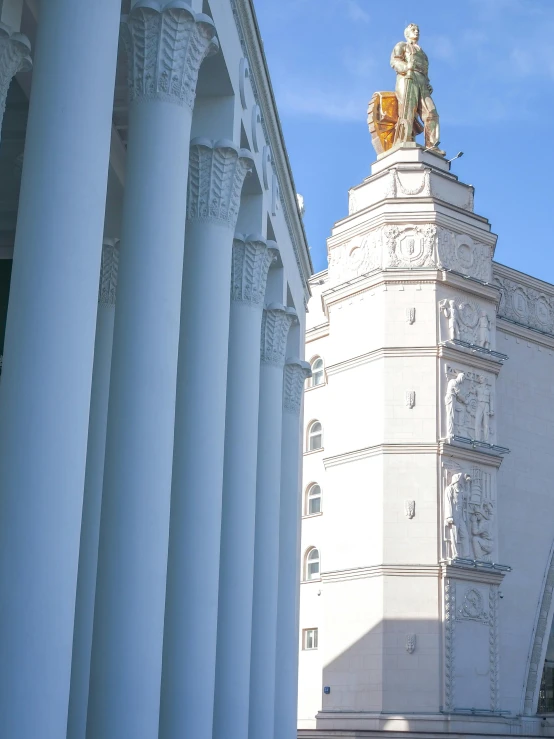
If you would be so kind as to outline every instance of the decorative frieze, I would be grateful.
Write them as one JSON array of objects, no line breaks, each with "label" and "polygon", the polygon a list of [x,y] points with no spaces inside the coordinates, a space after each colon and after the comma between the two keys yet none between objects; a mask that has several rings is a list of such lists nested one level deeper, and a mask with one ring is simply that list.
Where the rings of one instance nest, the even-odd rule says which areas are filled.
[{"label": "decorative frieze", "polygon": [[241,190],[246,176],[253,166],[253,160],[249,151],[235,146],[232,142],[226,140],[212,141],[202,137],[191,140],[189,162],[189,176],[187,194],[187,219],[207,221],[234,228],[237,220],[240,203]]},{"label": "decorative frieze", "polygon": [[492,278],[492,247],[475,241],[468,235],[454,232],[440,227],[438,231],[438,266],[449,269],[485,282],[490,282]]},{"label": "decorative frieze", "polygon": [[191,111],[194,104],[199,68],[206,57],[219,49],[214,23],[208,15],[195,14],[186,0],[172,0],[166,3],[155,0],[139,0],[128,15],[122,16],[121,35],[127,51],[128,61],[128,77],[131,102],[160,100],[188,107]]},{"label": "decorative frieze", "polygon": [[247,235],[235,234],[233,243],[231,289],[231,299],[245,305],[258,306],[263,304],[269,267],[275,259],[278,252],[277,245],[274,241],[267,241],[260,236],[253,234]]},{"label": "decorative frieze", "polygon": [[298,359],[288,359],[285,365],[284,372],[283,399],[283,411],[298,415],[300,414],[301,404],[305,381],[312,374],[310,365],[306,362]]},{"label": "decorative frieze", "polygon": [[29,71],[32,67],[31,52],[31,47],[29,39],[23,34],[18,32],[12,32],[11,28],[4,23],[0,23],[0,125],[5,111],[7,95],[9,87],[13,78],[17,73]]},{"label": "decorative frieze", "polygon": [[102,246],[102,250],[99,289],[99,303],[108,306],[115,306],[119,263],[119,245],[120,243],[118,239],[104,239]]},{"label": "decorative frieze", "polygon": [[264,309],[262,318],[261,339],[261,362],[280,367],[284,366],[288,333],[293,322],[297,320],[297,315],[295,310],[280,304],[273,303]]},{"label": "decorative frieze", "polygon": [[492,283],[500,289],[501,298],[498,312],[498,316],[554,336],[554,297],[539,290],[526,286],[504,277],[495,276]]}]

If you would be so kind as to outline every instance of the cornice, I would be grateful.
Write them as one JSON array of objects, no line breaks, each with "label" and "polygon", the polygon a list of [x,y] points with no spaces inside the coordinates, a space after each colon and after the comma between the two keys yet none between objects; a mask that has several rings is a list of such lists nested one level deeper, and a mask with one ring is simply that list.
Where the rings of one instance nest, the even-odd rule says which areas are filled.
[{"label": "cornice", "polygon": [[509,267],[493,260],[493,277],[502,277],[516,282],[522,285],[547,294],[554,298],[554,284],[549,283]]},{"label": "cornice", "polygon": [[441,579],[452,579],[496,585],[500,585],[507,573],[511,568],[507,567],[504,569],[493,569],[494,565],[486,566],[480,566],[477,562],[474,566],[468,565],[463,565],[447,562],[441,562],[440,569],[439,567]]},{"label": "cornice", "polygon": [[501,466],[503,459],[501,455],[485,451],[481,451],[477,448],[473,448],[455,441],[441,440],[438,443],[438,453],[443,457],[450,457],[475,464],[490,466],[497,469]]},{"label": "cornice", "polygon": [[368,458],[385,455],[414,454],[437,454],[439,450],[438,445],[435,441],[434,443],[418,443],[380,444],[360,449],[342,453],[331,457],[324,458],[323,462],[325,469],[343,464],[357,461]]},{"label": "cornice", "polygon": [[554,336],[513,321],[502,316],[497,315],[497,332],[500,331],[531,343],[543,346],[549,350],[554,352]]},{"label": "cornice", "polygon": [[260,33],[252,0],[231,0],[232,10],[243,51],[248,60],[251,73],[250,78],[255,99],[261,110],[261,123],[273,155],[279,187],[280,198],[285,218],[305,292],[305,300],[309,299],[311,292],[307,281],[313,273],[313,267],[302,220],[299,211],[294,181],[278,113]]},{"label": "cornice", "polygon": [[305,339],[306,343],[308,343],[324,337],[329,335],[330,330],[329,321],[307,330],[305,334]]},{"label": "cornice", "polygon": [[323,583],[328,582],[332,582],[379,577],[424,577],[439,578],[441,571],[440,566],[433,564],[380,564],[371,566],[342,570],[329,571],[321,573],[321,580]]},{"label": "cornice", "polygon": [[461,346],[441,344],[437,347],[437,357],[454,362],[469,363],[472,368],[477,368],[487,372],[490,372],[498,376],[503,365],[501,361],[485,354]]},{"label": "cornice", "polygon": [[347,360],[342,362],[327,366],[326,371],[328,376],[335,374],[375,361],[387,358],[408,357],[438,357],[438,348],[434,346],[431,347],[383,347]]}]

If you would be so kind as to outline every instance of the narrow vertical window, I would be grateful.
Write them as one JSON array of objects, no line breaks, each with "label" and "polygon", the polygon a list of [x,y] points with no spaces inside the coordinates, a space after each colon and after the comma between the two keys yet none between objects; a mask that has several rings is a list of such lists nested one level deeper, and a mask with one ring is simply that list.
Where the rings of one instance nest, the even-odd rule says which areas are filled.
[{"label": "narrow vertical window", "polygon": [[322,424],[318,421],[313,421],[309,428],[308,435],[308,451],[313,451],[318,450],[323,448],[323,443]]},{"label": "narrow vertical window", "polygon": [[314,387],[323,384],[325,380],[324,363],[322,358],[318,357],[313,360],[311,365],[312,375],[310,383],[312,387]]},{"label": "narrow vertical window", "polygon": [[307,554],[306,558],[305,577],[306,580],[310,580],[319,579],[320,575],[320,559],[319,550],[316,548],[312,548]]},{"label": "narrow vertical window", "polygon": [[312,484],[308,489],[306,498],[305,515],[311,515],[321,513],[321,487],[317,484]]},{"label": "narrow vertical window", "polygon": [[311,628],[303,630],[303,650],[314,650],[318,649],[318,628]]}]

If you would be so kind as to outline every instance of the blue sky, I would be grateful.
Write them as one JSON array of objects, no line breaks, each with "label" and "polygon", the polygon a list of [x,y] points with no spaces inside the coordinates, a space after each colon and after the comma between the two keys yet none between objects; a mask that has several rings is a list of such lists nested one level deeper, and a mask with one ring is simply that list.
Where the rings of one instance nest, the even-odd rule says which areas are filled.
[{"label": "blue sky", "polygon": [[367,177],[374,156],[366,123],[366,104],[375,90],[394,90],[394,73],[388,64],[392,47],[403,38],[403,30],[410,21],[420,25],[420,42],[430,59],[430,76],[441,121],[441,145],[450,156],[463,149],[465,157],[453,163],[453,172],[476,188],[475,211],[491,220],[492,230],[499,236],[495,260],[554,283],[554,0],[376,0],[254,0],[298,193],[305,197],[305,225],[316,271],[326,268],[326,240],[334,222],[347,215],[347,190]]}]

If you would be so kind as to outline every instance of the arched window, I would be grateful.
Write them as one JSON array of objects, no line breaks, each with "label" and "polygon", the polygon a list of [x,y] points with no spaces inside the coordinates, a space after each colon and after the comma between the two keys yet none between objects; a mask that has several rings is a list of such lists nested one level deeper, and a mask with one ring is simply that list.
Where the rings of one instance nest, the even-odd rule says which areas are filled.
[{"label": "arched window", "polygon": [[313,421],[309,427],[308,434],[308,451],[318,450],[323,448],[323,443],[322,424],[318,421]]},{"label": "arched window", "polygon": [[316,548],[312,548],[306,553],[305,566],[305,580],[312,580],[320,578],[320,559],[319,550]]},{"label": "arched window", "polygon": [[311,366],[312,376],[310,382],[310,386],[313,387],[324,384],[325,379],[324,364],[322,357],[317,357],[312,361]]},{"label": "arched window", "polygon": [[312,484],[308,489],[306,495],[305,515],[312,515],[317,513],[321,513],[321,487],[317,484]]}]

